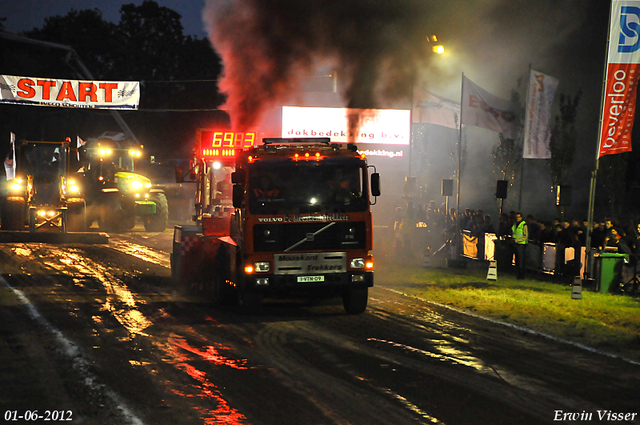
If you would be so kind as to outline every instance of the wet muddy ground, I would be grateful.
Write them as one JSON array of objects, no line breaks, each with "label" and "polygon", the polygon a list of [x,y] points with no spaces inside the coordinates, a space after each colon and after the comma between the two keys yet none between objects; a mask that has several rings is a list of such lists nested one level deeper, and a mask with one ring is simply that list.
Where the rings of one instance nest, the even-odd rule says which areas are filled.
[{"label": "wet muddy ground", "polygon": [[137,231],[112,237],[108,245],[1,244],[0,251],[0,414],[7,423],[35,423],[66,419],[83,424],[538,424],[566,422],[597,423],[620,417],[619,423],[639,423],[640,366],[443,309],[394,293],[403,282],[375,282],[366,313],[348,317],[338,299],[312,303],[303,300],[268,300],[258,314],[244,314],[232,307],[215,309],[199,298],[182,295],[170,278],[171,231],[156,235]]}]

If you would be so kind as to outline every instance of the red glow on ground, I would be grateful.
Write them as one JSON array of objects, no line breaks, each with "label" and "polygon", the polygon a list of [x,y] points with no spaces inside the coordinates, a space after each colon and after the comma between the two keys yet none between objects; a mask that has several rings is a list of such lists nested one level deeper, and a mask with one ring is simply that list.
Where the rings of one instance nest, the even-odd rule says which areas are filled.
[{"label": "red glow on ground", "polygon": [[[246,422],[246,417],[228,404],[215,384],[207,378],[207,372],[195,366],[193,362],[207,361],[217,366],[225,366],[240,370],[250,369],[245,365],[247,360],[233,360],[220,355],[218,348],[210,345],[199,348],[191,346],[184,337],[172,333],[168,340],[169,344],[163,347],[174,361],[169,360],[177,368],[185,373],[196,382],[183,388],[176,388],[179,384],[168,382],[169,390],[176,395],[187,399],[208,401],[204,404],[196,401],[192,407],[206,425],[220,424],[239,425]],[[204,406],[208,405],[215,405],[213,409]],[[221,348],[228,349],[226,346]]]},{"label": "red glow on ground", "polygon": [[[216,365],[222,365],[241,370],[248,369],[246,365],[247,360],[245,359],[236,360],[227,358],[221,355],[218,349],[211,345],[202,347],[202,349],[190,346],[185,339],[174,334],[169,339],[170,343],[176,347],[178,347]],[[230,349],[227,347],[220,347],[223,349]]]}]

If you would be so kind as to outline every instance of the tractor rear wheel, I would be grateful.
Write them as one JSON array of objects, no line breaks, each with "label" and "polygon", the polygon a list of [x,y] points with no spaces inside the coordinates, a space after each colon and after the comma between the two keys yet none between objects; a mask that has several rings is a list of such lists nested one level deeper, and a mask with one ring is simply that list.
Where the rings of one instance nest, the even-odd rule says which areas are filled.
[{"label": "tractor rear wheel", "polygon": [[156,206],[156,213],[154,214],[144,216],[144,221],[145,229],[150,232],[162,232],[166,229],[168,220],[168,203],[165,193],[159,192],[157,193],[152,193],[150,197],[151,201],[155,202]]}]

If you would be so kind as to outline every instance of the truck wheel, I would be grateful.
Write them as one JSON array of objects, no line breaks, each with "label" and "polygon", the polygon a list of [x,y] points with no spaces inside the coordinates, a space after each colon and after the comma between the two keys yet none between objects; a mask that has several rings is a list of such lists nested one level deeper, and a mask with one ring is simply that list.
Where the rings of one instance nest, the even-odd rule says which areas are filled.
[{"label": "truck wheel", "polygon": [[25,214],[26,204],[24,198],[20,200],[4,201],[2,207],[1,218],[2,230],[10,230],[17,231],[24,230],[25,224]]},{"label": "truck wheel", "polygon": [[87,222],[86,205],[82,202],[77,202],[68,204],[67,219],[67,230],[71,232],[82,232],[86,231],[87,227]]},{"label": "truck wheel", "polygon": [[367,306],[368,300],[368,287],[358,287],[356,288],[349,288],[344,291],[343,296],[343,305],[345,309],[348,314],[359,314],[365,311]]},{"label": "truck wheel", "polygon": [[152,193],[150,199],[152,201],[156,203],[156,214],[149,215],[145,216],[144,221],[145,229],[150,232],[162,232],[166,229],[168,220],[168,204],[166,196],[164,193]]}]

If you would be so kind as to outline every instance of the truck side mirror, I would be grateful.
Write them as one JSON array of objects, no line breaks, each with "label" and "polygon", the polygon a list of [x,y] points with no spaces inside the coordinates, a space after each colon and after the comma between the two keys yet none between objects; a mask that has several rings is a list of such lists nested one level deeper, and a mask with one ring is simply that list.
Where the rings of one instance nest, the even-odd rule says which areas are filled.
[{"label": "truck side mirror", "polygon": [[380,186],[380,177],[379,173],[372,173],[371,176],[371,192],[372,196],[376,197],[381,195]]},{"label": "truck side mirror", "polygon": [[232,198],[233,196],[233,204],[234,208],[242,208],[244,199],[244,186],[240,184],[234,184]]}]

